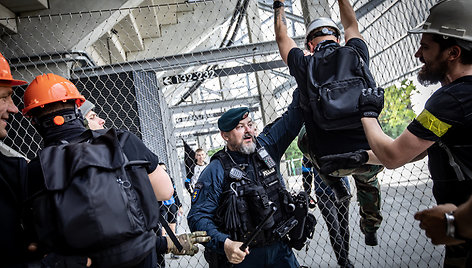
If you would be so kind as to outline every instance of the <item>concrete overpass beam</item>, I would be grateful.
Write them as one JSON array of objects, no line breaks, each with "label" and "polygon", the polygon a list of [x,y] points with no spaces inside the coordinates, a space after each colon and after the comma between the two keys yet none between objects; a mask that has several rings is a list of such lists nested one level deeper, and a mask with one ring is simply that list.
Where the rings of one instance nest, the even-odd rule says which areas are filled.
[{"label": "concrete overpass beam", "polygon": [[113,27],[117,31],[116,35],[119,39],[125,52],[136,51],[140,51],[144,49],[144,45],[135,17],[131,14],[129,14],[118,23],[118,24]]},{"label": "concrete overpass beam", "polygon": [[141,6],[143,8],[133,10],[133,15],[135,19],[136,23],[140,27],[139,31],[143,39],[150,38],[156,38],[161,37],[161,33],[160,26],[157,13],[157,8],[151,6],[156,5],[156,0],[145,0]]},{"label": "concrete overpass beam", "polygon": [[[72,46],[71,50],[76,51],[83,51],[89,46],[94,43],[98,40],[113,28],[117,23],[130,14],[131,10],[118,10],[113,12],[105,19],[97,18],[100,20],[95,24],[89,21],[86,26],[86,30],[87,34],[85,35]],[[124,2],[118,7],[125,9],[125,8],[134,7],[141,4],[143,0],[128,0]],[[90,28],[93,26],[92,30]]]},{"label": "concrete overpass beam", "polygon": [[176,0],[171,0],[167,3],[171,5],[163,6],[159,6],[157,11],[158,21],[159,21],[161,25],[176,24],[177,24],[177,5],[172,5],[178,1]]},{"label": "concrete overpass beam", "polygon": [[306,27],[310,22],[319,17],[331,17],[330,11],[330,7],[328,1],[328,0],[313,1],[307,0],[301,0],[302,10],[303,15]]},{"label": "concrete overpass beam", "polygon": [[48,0],[0,0],[0,4],[6,7],[11,11],[15,13],[18,13],[32,11],[45,9],[49,9]]},{"label": "concrete overpass beam", "polygon": [[6,32],[11,34],[13,33],[17,33],[17,29],[16,16],[13,12],[4,6],[0,4],[0,18],[7,18],[5,19],[1,19],[0,21],[0,25],[4,28]]},{"label": "concrete overpass beam", "polygon": [[125,50],[122,45],[118,36],[112,29],[112,30],[105,35],[107,39],[107,43],[110,55],[111,61],[111,63],[117,63],[126,61],[126,54]]}]

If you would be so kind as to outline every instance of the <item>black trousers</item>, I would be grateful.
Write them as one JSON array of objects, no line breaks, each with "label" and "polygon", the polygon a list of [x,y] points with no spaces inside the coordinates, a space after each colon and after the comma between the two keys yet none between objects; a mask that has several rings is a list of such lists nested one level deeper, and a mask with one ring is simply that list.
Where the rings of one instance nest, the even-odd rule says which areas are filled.
[{"label": "black trousers", "polygon": [[330,238],[330,242],[332,246],[339,265],[343,266],[348,262],[350,233],[349,230],[349,200],[343,203],[337,203],[333,195],[328,195],[324,193],[317,193],[318,206],[327,225]]}]

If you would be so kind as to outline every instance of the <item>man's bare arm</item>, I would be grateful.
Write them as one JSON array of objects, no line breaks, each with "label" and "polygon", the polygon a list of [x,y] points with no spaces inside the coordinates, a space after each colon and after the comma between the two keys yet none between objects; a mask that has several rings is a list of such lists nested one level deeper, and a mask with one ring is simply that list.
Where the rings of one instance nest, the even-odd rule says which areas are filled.
[{"label": "man's bare arm", "polygon": [[[288,36],[287,31],[287,22],[283,6],[278,8],[274,9],[274,28],[276,37],[276,41],[278,45],[280,54],[284,62],[287,64],[288,55],[291,49],[297,46],[295,42],[292,38]],[[279,2],[284,2],[284,0],[283,0]]]},{"label": "man's bare arm", "polygon": [[432,141],[424,140],[415,136],[406,129],[398,138],[394,140],[385,134],[380,127],[376,119],[377,118],[371,118],[365,117],[361,119],[370,146],[375,155],[385,167],[390,169],[397,168],[416,159],[425,156],[424,152],[435,143]]},{"label": "man's bare arm", "polygon": [[[367,162],[367,164],[378,165],[383,165],[382,163],[373,152],[372,150],[369,150],[368,153],[369,158]],[[425,151],[423,152],[410,161],[410,163],[418,161],[422,159],[427,155],[427,151]]]},{"label": "man's bare arm", "polygon": [[174,189],[172,183],[169,176],[165,170],[161,167],[157,166],[155,170],[152,173],[148,174],[149,178],[157,200],[162,201],[167,200],[171,198],[174,192]]},{"label": "man's bare arm", "polygon": [[340,11],[341,22],[344,28],[345,34],[345,41],[347,42],[349,39],[354,38],[361,38],[362,40],[362,35],[361,35],[358,27],[358,23],[356,17],[356,15],[351,4],[350,4],[349,0],[338,0],[338,3]]}]

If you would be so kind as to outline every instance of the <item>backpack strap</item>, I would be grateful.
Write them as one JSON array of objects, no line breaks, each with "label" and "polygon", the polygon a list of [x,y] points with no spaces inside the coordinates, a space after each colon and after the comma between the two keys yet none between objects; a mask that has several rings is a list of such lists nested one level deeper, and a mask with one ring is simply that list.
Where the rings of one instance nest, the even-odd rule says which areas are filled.
[{"label": "backpack strap", "polygon": [[[179,241],[178,240],[174,233],[170,228],[167,222],[163,217],[161,213],[159,213],[159,220],[162,225],[178,250],[182,252],[183,247]],[[130,134],[128,131],[124,131],[117,134],[121,135],[119,136],[119,140],[120,146],[123,150],[126,141]],[[123,156],[126,163],[128,163],[129,162],[127,157],[125,153],[123,151]],[[138,161],[132,161],[135,162],[140,162]],[[150,163],[148,162],[146,161],[146,163]]]},{"label": "backpack strap", "polygon": [[367,64],[360,55],[355,49],[352,50],[358,55],[361,66],[361,70],[364,78],[367,84],[370,88],[377,88],[376,83],[370,70]]},{"label": "backpack strap", "polygon": [[[130,134],[128,131],[123,131],[125,132],[122,132],[119,138],[120,147],[123,149],[126,141]],[[125,163],[129,162],[127,157],[123,150],[123,155],[125,162]]]},{"label": "backpack strap", "polygon": [[176,247],[179,251],[182,251],[183,247],[172,230],[171,231],[170,227],[167,222],[163,217],[161,213],[159,213],[159,220],[166,231],[167,234],[171,239]]},{"label": "backpack strap", "polygon": [[445,150],[446,154],[448,155],[449,163],[449,164],[453,169],[457,176],[459,181],[471,180],[472,178],[472,171],[466,166],[456,157],[454,155],[447,145],[445,144],[440,140],[438,144],[441,148]]}]

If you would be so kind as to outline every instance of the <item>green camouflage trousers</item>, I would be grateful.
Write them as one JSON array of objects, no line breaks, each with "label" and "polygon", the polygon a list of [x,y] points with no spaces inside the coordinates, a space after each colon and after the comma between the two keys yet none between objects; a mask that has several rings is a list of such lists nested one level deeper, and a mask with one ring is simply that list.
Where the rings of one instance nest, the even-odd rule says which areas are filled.
[{"label": "green camouflage trousers", "polygon": [[[334,172],[327,176],[319,174],[320,176],[326,185],[330,186],[342,177],[352,175],[355,181],[357,189],[357,197],[360,207],[360,227],[362,232],[374,232],[379,228],[383,218],[381,214],[381,201],[380,186],[376,175],[381,172],[384,167],[380,165],[364,165],[357,168],[349,169],[341,169]],[[316,161],[316,158],[309,148],[308,136],[306,133],[305,126],[303,126],[298,136],[298,146],[302,152],[313,164],[315,168],[319,173],[319,167]]]}]

